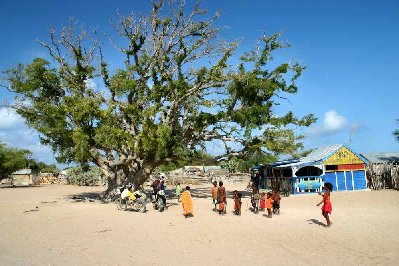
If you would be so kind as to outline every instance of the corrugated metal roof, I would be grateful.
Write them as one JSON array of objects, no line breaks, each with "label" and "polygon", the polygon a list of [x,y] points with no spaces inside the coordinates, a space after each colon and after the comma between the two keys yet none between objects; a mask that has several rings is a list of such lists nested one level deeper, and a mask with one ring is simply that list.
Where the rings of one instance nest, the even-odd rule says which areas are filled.
[{"label": "corrugated metal roof", "polygon": [[368,154],[362,154],[362,156],[363,156],[372,163],[379,163],[390,162],[394,162],[399,163],[399,153],[372,153]]},{"label": "corrugated metal roof", "polygon": [[331,145],[324,147],[317,148],[305,157],[300,159],[300,161],[309,162],[313,162],[320,161],[331,155],[344,145],[342,144],[337,144],[335,145]]},{"label": "corrugated metal roof", "polygon": [[11,174],[13,175],[29,175],[33,172],[32,171],[31,169],[22,169],[17,171],[13,173]]},{"label": "corrugated metal roof", "polygon": [[274,167],[276,167],[280,165],[285,165],[299,162],[301,160],[299,159],[286,159],[288,160],[278,161],[271,164],[270,165]]},{"label": "corrugated metal roof", "polygon": [[303,166],[313,164],[316,162],[320,162],[327,157],[331,155],[336,151],[344,145],[342,144],[337,144],[335,145],[331,145],[323,147],[317,148],[310,153],[305,157],[300,158],[298,162],[291,163],[282,165],[276,166],[276,168],[283,168],[297,166]]}]

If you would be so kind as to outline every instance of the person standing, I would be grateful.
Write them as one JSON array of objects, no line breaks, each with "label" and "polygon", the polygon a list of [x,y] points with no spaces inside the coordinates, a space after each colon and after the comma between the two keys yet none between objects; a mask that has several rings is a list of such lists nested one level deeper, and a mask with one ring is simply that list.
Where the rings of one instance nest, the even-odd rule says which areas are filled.
[{"label": "person standing", "polygon": [[166,189],[165,180],[165,176],[161,175],[160,181],[158,184],[157,191],[158,189],[159,205],[159,211],[162,212],[163,212],[166,207]]},{"label": "person standing", "polygon": [[177,199],[178,197],[178,202],[180,202],[181,192],[182,191],[180,183],[181,182],[177,183],[175,192],[176,194]]},{"label": "person standing", "polygon": [[219,214],[223,214],[226,213],[226,204],[227,206],[226,191],[224,187],[223,188],[223,183],[221,180],[219,183],[218,193],[217,198],[218,198],[219,210]]},{"label": "person standing", "polygon": [[276,188],[273,195],[273,213],[278,214],[279,214],[280,207],[281,195],[280,190],[277,188]]},{"label": "person standing", "polygon": [[329,218],[329,215],[331,215],[332,209],[332,205],[330,199],[330,195],[333,188],[333,186],[331,183],[327,182],[326,184],[325,182],[324,188],[326,191],[322,196],[323,198],[321,202],[316,205],[316,206],[320,206],[323,202],[323,205],[321,209],[322,210],[322,214],[325,218],[327,223],[327,226],[331,226],[332,223]]},{"label": "person standing", "polygon": [[185,217],[186,218],[193,216],[193,209],[192,198],[190,192],[190,187],[188,186],[186,186],[186,188],[184,192],[183,192],[181,196],[182,200],[183,214]]},{"label": "person standing", "polygon": [[266,204],[266,208],[268,213],[267,216],[268,218],[272,218],[272,212],[273,202],[273,198],[272,193],[268,192],[267,195]]},{"label": "person standing", "polygon": [[215,180],[213,183],[213,187],[211,189],[212,198],[212,202],[214,206],[214,211],[217,211],[218,195],[218,190],[217,183]]},{"label": "person standing", "polygon": [[260,202],[260,211],[265,211],[266,207],[266,196],[264,192],[261,193]]}]

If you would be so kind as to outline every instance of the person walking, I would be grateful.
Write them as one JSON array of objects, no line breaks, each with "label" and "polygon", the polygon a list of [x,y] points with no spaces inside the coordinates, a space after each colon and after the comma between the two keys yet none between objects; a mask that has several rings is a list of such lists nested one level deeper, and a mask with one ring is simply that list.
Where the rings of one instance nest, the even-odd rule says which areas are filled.
[{"label": "person walking", "polygon": [[186,188],[184,192],[182,193],[181,198],[183,210],[183,214],[185,217],[186,218],[193,216],[193,208],[192,199],[189,186],[186,186]]},{"label": "person walking", "polygon": [[220,180],[218,190],[218,194],[217,199],[218,197],[219,210],[219,214],[225,214],[226,212],[227,199],[226,198],[226,191],[224,187],[223,186],[223,182],[221,181]]}]

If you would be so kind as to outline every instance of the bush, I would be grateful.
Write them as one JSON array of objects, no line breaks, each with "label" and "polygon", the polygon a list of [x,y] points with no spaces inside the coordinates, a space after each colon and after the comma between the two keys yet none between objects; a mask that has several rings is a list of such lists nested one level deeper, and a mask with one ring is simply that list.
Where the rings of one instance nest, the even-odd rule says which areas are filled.
[{"label": "bush", "polygon": [[67,171],[67,176],[68,184],[83,186],[95,186],[102,185],[104,184],[104,180],[101,175],[99,168],[95,166],[90,166],[92,167],[86,167],[84,168],[80,167],[76,167],[72,168]]}]

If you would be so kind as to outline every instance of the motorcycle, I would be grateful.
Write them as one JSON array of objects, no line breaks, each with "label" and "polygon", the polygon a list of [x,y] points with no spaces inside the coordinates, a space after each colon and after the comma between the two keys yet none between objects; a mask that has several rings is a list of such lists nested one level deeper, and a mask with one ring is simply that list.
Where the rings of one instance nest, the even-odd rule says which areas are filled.
[{"label": "motorcycle", "polygon": [[129,196],[129,188],[131,188],[131,184],[126,186],[120,187],[118,190],[116,201],[117,206],[118,210],[131,210],[141,212],[145,212],[145,206],[142,199],[141,199],[143,196],[141,192],[137,191],[133,192],[134,197]]},{"label": "motorcycle", "polygon": [[154,192],[151,196],[151,201],[155,210],[159,210],[160,212],[164,211],[165,208],[167,208],[166,205],[166,199],[165,194],[163,190],[159,190],[161,191]]}]

